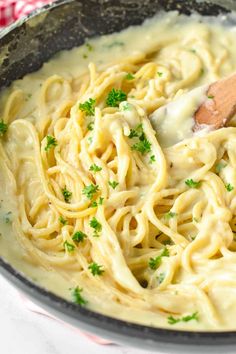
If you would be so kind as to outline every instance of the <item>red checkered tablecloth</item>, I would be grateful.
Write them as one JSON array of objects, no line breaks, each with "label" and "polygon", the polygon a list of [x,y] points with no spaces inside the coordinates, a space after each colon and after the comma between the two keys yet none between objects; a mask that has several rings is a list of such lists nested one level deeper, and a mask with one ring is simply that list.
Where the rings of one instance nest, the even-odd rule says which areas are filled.
[{"label": "red checkered tablecloth", "polygon": [[0,28],[2,28],[8,25],[13,22],[19,18],[28,14],[35,9],[40,7],[53,1],[54,0],[0,0]]}]

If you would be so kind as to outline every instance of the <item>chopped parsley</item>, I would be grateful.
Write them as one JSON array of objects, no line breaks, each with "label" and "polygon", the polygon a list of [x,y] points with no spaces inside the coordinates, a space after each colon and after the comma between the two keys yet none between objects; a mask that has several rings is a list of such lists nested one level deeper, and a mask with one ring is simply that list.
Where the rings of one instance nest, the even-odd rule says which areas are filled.
[{"label": "chopped parsley", "polygon": [[95,237],[99,237],[99,232],[101,232],[102,228],[102,226],[96,218],[97,217],[93,217],[90,221],[90,227],[94,229],[94,233],[93,236]]},{"label": "chopped parsley", "polygon": [[159,71],[158,70],[157,75],[160,77],[162,77],[163,73]]},{"label": "chopped parsley", "polygon": [[121,102],[126,101],[127,97],[126,93],[119,89],[116,89],[112,88],[112,89],[108,94],[106,101],[106,105],[112,107],[118,107]]},{"label": "chopped parsley", "polygon": [[199,182],[192,180],[194,179],[187,179],[185,182],[186,185],[191,188],[199,188],[201,185],[201,181],[197,181]]},{"label": "chopped parsley", "polygon": [[125,45],[124,42],[119,41],[115,41],[110,44],[104,46],[108,48],[110,48],[108,49],[115,47],[119,47],[120,45],[120,47]]},{"label": "chopped parsley", "polygon": [[177,214],[177,213],[170,211],[168,212],[165,214],[164,213],[164,217],[167,221],[168,220],[176,216]]},{"label": "chopped parsley", "polygon": [[56,147],[58,144],[56,139],[55,138],[55,137],[49,135],[45,138],[47,139],[47,143],[45,147],[45,151],[49,151],[52,147]]},{"label": "chopped parsley", "polygon": [[229,183],[225,185],[226,190],[229,192],[230,192],[235,188]]},{"label": "chopped parsley", "polygon": [[131,149],[134,150],[139,151],[142,155],[146,154],[151,151],[151,144],[146,138],[145,136],[144,139],[139,141],[139,142],[133,145],[132,145]]},{"label": "chopped parsley", "polygon": [[84,239],[88,237],[86,234],[81,231],[77,231],[72,237],[72,240],[79,243],[84,241]]},{"label": "chopped parsley", "polygon": [[228,165],[226,163],[220,162],[216,164],[215,169],[216,173],[219,174],[223,168],[224,168]]},{"label": "chopped parsley", "polygon": [[98,192],[99,188],[99,186],[97,185],[91,184],[89,185],[84,187],[83,192],[82,190],[82,194],[86,195],[87,198],[91,200],[96,193]]},{"label": "chopped parsley", "polygon": [[114,190],[119,184],[119,183],[115,181],[109,181],[108,183]]},{"label": "chopped parsley", "polygon": [[65,186],[62,190],[62,192],[64,199],[66,203],[69,203],[72,196],[72,192],[68,191],[66,187]]},{"label": "chopped parsley", "polygon": [[165,257],[169,257],[169,252],[167,248],[165,247],[160,255],[154,258],[150,258],[149,263],[149,267],[154,270],[156,270],[159,266],[161,263],[162,258]]},{"label": "chopped parsley", "polygon": [[5,219],[5,223],[8,224],[12,223],[12,212],[10,211],[6,213],[4,217]]},{"label": "chopped parsley", "polygon": [[92,51],[93,50],[93,46],[88,42],[84,45],[87,47],[88,51]]},{"label": "chopped parsley", "polygon": [[67,241],[65,241],[63,245],[66,251],[67,250],[69,252],[73,252],[75,248],[75,246]]},{"label": "chopped parsley", "polygon": [[102,205],[103,203],[104,198],[100,197],[98,201],[97,203],[97,201],[93,201],[90,206],[90,207],[94,208],[92,207],[97,207],[98,205]]},{"label": "chopped parsley", "polygon": [[174,318],[173,316],[169,316],[168,319],[168,323],[172,325],[180,322],[188,322],[192,320],[194,320],[199,321],[199,317],[198,312],[194,312],[192,315],[188,315],[180,318]]},{"label": "chopped parsley", "polygon": [[131,80],[135,79],[135,76],[133,74],[129,73],[125,76],[126,81],[127,80]]},{"label": "chopped parsley", "polygon": [[94,116],[95,112],[95,104],[96,100],[91,98],[89,98],[89,100],[83,103],[81,103],[79,104],[79,108],[83,113],[84,111],[86,115],[90,116]]},{"label": "chopped parsley", "polygon": [[150,158],[149,163],[151,164],[156,161],[155,155],[152,155]]},{"label": "chopped parsley", "polygon": [[90,132],[91,131],[94,129],[93,124],[94,126],[94,122],[90,122],[87,126],[87,128]]},{"label": "chopped parsley", "polygon": [[83,54],[83,58],[86,59],[88,58],[88,55],[87,54]]},{"label": "chopped parsley", "polygon": [[8,125],[7,124],[2,121],[4,120],[0,120],[0,137],[3,137],[5,133],[6,133],[8,129]]},{"label": "chopped parsley", "polygon": [[84,290],[81,288],[77,287],[71,290],[73,291],[71,293],[73,301],[77,304],[82,305],[86,305],[88,302],[82,297],[81,292]]},{"label": "chopped parsley", "polygon": [[102,167],[100,167],[95,164],[94,164],[90,166],[89,171],[93,171],[94,173],[98,172],[102,170]]},{"label": "chopped parsley", "polygon": [[62,217],[64,216],[60,216],[59,218],[59,222],[63,225],[69,224],[68,223],[68,221],[67,220]]},{"label": "chopped parsley", "polygon": [[214,95],[208,95],[208,97],[207,95],[208,99],[214,99]]},{"label": "chopped parsley", "polygon": [[121,107],[123,111],[127,111],[131,110],[132,106],[130,103],[126,102],[125,101],[123,105],[122,103],[122,107]]},{"label": "chopped parsley", "polygon": [[159,285],[164,281],[165,277],[165,273],[163,272],[161,273],[157,276],[157,281]]},{"label": "chopped parsley", "polygon": [[143,128],[142,124],[139,124],[135,129],[131,129],[130,132],[129,136],[127,136],[131,139],[135,137],[140,137],[143,133]]},{"label": "chopped parsley", "polygon": [[99,276],[103,274],[104,273],[104,269],[103,271],[102,266],[97,264],[97,263],[94,262],[92,263],[88,266],[88,268],[91,272],[93,276],[99,275]]},{"label": "chopped parsley", "polygon": [[89,144],[91,144],[93,140],[92,136],[91,138],[90,136],[88,139]]}]

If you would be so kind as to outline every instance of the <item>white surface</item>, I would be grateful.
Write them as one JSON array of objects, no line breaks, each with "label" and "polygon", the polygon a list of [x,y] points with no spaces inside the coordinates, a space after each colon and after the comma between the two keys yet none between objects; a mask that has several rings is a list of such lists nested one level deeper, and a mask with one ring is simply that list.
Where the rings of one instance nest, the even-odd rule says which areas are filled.
[{"label": "white surface", "polygon": [[[84,354],[147,354],[151,352],[119,347],[114,345],[110,346],[103,346],[93,343],[85,337],[76,333],[76,332],[56,321],[30,311],[26,308],[17,291],[0,275],[0,326],[1,354],[71,354],[75,353]],[[158,351],[156,354],[160,354]]]}]

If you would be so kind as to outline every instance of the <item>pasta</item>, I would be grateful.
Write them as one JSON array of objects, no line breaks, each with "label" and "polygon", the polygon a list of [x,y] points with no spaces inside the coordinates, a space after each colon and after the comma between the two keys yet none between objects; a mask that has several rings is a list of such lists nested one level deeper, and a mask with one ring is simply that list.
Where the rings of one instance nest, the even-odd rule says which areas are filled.
[{"label": "pasta", "polygon": [[[51,69],[56,61],[61,65],[60,59],[55,59],[37,73],[29,75],[14,84],[2,94],[2,126],[8,126],[0,142],[0,160],[2,180],[14,200],[12,224],[12,235],[23,260],[34,268],[40,268],[43,273],[58,273],[70,283],[74,300],[80,304],[113,316],[156,326],[211,330],[235,328],[232,319],[236,312],[235,296],[236,254],[236,130],[233,119],[230,126],[201,136],[193,136],[169,147],[161,146],[149,119],[151,114],[165,104],[174,100],[194,87],[214,81],[236,69],[236,51],[232,47],[234,31],[221,25],[201,23],[199,18],[186,19],[174,13],[116,35],[113,44],[106,45],[117,58],[101,63],[97,60],[90,61],[90,54],[95,56],[96,46],[111,42],[111,36],[93,40],[74,52],[64,53],[64,59],[86,52],[84,65],[80,73],[65,73],[65,68],[61,66],[62,74]],[[148,31],[136,51],[120,43],[124,35],[130,38],[135,31]],[[151,28],[156,33],[162,33],[158,39],[151,35]],[[72,292],[66,287],[67,299]],[[151,39],[146,45],[148,34]]]}]

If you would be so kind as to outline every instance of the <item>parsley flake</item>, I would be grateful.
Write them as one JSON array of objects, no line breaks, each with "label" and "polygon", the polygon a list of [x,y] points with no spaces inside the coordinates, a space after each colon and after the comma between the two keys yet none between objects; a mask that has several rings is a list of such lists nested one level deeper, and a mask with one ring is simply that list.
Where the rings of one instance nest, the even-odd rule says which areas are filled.
[{"label": "parsley flake", "polygon": [[8,125],[3,122],[3,120],[0,120],[0,137],[3,137],[5,133],[6,133],[8,129]]},{"label": "parsley flake", "polygon": [[168,323],[172,325],[180,322],[188,322],[192,320],[194,320],[199,321],[199,317],[198,312],[194,312],[192,315],[188,315],[181,318],[174,318],[173,316],[169,316],[168,319]]},{"label": "parsley flake", "polygon": [[164,217],[167,221],[168,220],[178,215],[177,214],[177,213],[170,211],[168,212],[165,214],[164,213]]},{"label": "parsley flake", "polygon": [[135,76],[133,74],[129,73],[125,76],[126,81],[127,80],[131,80],[135,79]]},{"label": "parsley flake", "polygon": [[159,77],[162,77],[163,73],[158,71],[157,74]]},{"label": "parsley flake", "polygon": [[201,185],[201,181],[199,181],[197,182],[192,179],[187,179],[185,182],[186,185],[191,188],[199,188]]},{"label": "parsley flake", "polygon": [[146,138],[145,136],[144,139],[139,141],[139,142],[133,145],[132,145],[131,149],[134,150],[139,151],[142,155],[146,154],[151,151],[151,144]]},{"label": "parsley flake", "polygon": [[154,270],[156,270],[159,266],[161,263],[162,258],[165,257],[169,257],[169,252],[167,248],[165,247],[160,255],[154,258],[150,258],[149,263],[149,267]]},{"label": "parsley flake", "polygon": [[71,290],[73,291],[71,293],[73,301],[77,304],[82,305],[86,305],[88,302],[82,297],[81,292],[84,290],[81,288],[77,287]]},{"label": "parsley flake", "polygon": [[126,101],[127,97],[126,93],[119,89],[115,89],[113,88],[108,94],[106,101],[106,105],[112,107],[118,107],[121,102]]},{"label": "parsley flake", "polygon": [[226,190],[229,192],[230,192],[235,188],[229,183],[225,185]]},{"label": "parsley flake", "polygon": [[87,126],[87,128],[90,132],[91,131],[94,129],[93,124],[94,126],[94,122],[90,122]]},{"label": "parsley flake", "polygon": [[66,187],[65,186],[62,190],[62,192],[64,199],[66,203],[69,203],[72,196],[72,192],[68,191]]},{"label": "parsley flake", "polygon": [[83,232],[81,231],[76,231],[72,237],[72,240],[76,242],[83,242],[85,238],[89,237]]},{"label": "parsley flake", "polygon": [[90,116],[94,116],[95,112],[95,106],[96,100],[91,98],[89,98],[89,100],[83,103],[81,103],[79,104],[79,108],[83,113],[84,111],[86,115]]},{"label": "parsley flake", "polygon": [[214,95],[208,95],[208,97],[207,95],[208,99],[214,99]]},{"label": "parsley flake", "polygon": [[157,276],[157,281],[159,285],[164,281],[165,277],[165,273],[163,272],[161,273]]},{"label": "parsley flake", "polygon": [[224,168],[228,165],[226,163],[220,162],[216,164],[215,169],[216,173],[219,174],[223,168]]},{"label": "parsley flake", "polygon": [[130,132],[129,136],[127,136],[131,139],[135,137],[140,137],[143,133],[143,128],[142,124],[139,124],[135,129],[131,129]]},{"label": "parsley flake", "polygon": [[72,237],[72,240],[79,243],[84,241],[84,239],[88,237],[86,234],[81,231],[77,231]]},{"label": "parsley flake", "polygon": [[96,195],[97,191],[98,193],[99,187],[98,185],[91,184],[89,185],[84,187],[83,192],[82,190],[82,194],[86,195],[87,198],[91,200],[93,197],[95,193]]},{"label": "parsley flake", "polygon": [[93,236],[95,237],[99,237],[99,234],[97,233],[101,232],[102,228],[102,226],[96,218],[97,217],[93,217],[90,221],[90,227],[94,229],[94,233]]},{"label": "parsley flake", "polygon": [[104,273],[104,269],[103,271],[102,266],[97,264],[97,263],[94,262],[92,263],[88,266],[88,268],[91,272],[93,276],[99,275],[99,276],[103,274]]},{"label": "parsley flake", "polygon": [[67,241],[65,241],[63,245],[66,251],[67,250],[69,252],[73,252],[75,250],[75,246]]},{"label": "parsley flake", "polygon": [[156,160],[155,155],[152,155],[150,158],[149,163],[151,164],[155,162]]},{"label": "parsley flake", "polygon": [[115,181],[109,181],[108,183],[114,190],[119,184],[119,183]]},{"label": "parsley flake", "polygon": [[59,222],[63,225],[67,225],[68,223],[68,221],[67,220],[62,217],[64,216],[60,216],[59,218]]},{"label": "parsley flake", "polygon": [[55,137],[49,135],[45,138],[47,139],[47,143],[45,147],[45,151],[49,151],[52,147],[56,147],[58,144],[56,139],[55,138]]},{"label": "parsley flake", "polygon": [[100,167],[95,164],[94,164],[90,166],[89,171],[93,171],[94,173],[98,172],[102,170],[102,167]]}]

